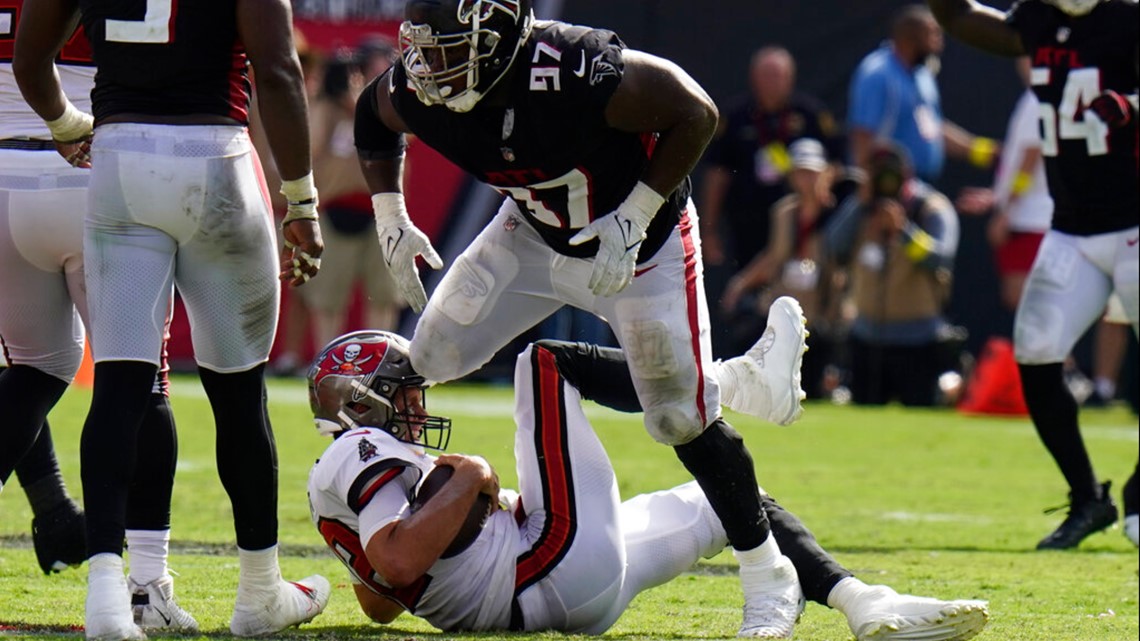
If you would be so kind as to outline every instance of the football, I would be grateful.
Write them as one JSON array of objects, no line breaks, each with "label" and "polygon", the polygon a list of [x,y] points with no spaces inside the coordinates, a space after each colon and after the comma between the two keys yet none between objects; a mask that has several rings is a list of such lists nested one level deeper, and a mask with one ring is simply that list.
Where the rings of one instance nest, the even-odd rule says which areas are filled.
[{"label": "football", "polygon": [[[491,496],[481,493],[476,496],[458,533],[443,553],[441,558],[451,558],[464,551],[477,538],[493,508]],[[447,465],[437,465],[422,481],[410,506],[411,513],[415,513],[427,503],[439,492],[450,479],[454,472],[454,467]]]}]

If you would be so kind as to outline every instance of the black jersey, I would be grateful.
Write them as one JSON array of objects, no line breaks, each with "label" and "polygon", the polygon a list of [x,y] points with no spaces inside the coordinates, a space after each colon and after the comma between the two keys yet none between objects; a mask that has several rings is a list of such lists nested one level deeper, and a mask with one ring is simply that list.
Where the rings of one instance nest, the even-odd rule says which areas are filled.
[{"label": "black jersey", "polygon": [[[589,257],[597,253],[597,239],[576,247],[568,244],[569,239],[588,223],[617,209],[640,179],[652,153],[655,137],[620,131],[606,125],[604,111],[624,72],[622,57],[623,44],[614,33],[556,22],[537,21],[528,42],[519,52],[508,82],[506,104],[489,104],[486,98],[468,113],[454,113],[442,105],[423,105],[409,85],[401,62],[390,70],[389,86],[393,107],[414,134],[463,169],[515,201],[526,218],[555,252],[574,257]],[[639,253],[639,263],[651,257],[665,241],[689,199],[690,185],[687,178],[655,215]]]},{"label": "black jersey", "polygon": [[1010,9],[1006,21],[1019,32],[1025,50],[1032,58],[1032,88],[1041,104],[1041,136],[1049,189],[1055,204],[1052,228],[1069,234],[1086,235],[1116,231],[1138,225],[1140,206],[1137,193],[1138,169],[1138,132],[1136,116],[1126,127],[1111,129],[1086,108],[1093,99],[1109,88],[1124,96],[1138,93],[1137,55],[1140,14],[1136,0],[1106,0],[1085,16],[1075,18],[1040,0],[1021,0]]},{"label": "black jersey", "polygon": [[83,26],[92,44],[97,70],[92,98],[96,122],[113,114],[130,113],[157,115],[213,114],[229,117],[243,124],[247,123],[250,94],[246,56],[237,34],[235,0],[80,0]]}]

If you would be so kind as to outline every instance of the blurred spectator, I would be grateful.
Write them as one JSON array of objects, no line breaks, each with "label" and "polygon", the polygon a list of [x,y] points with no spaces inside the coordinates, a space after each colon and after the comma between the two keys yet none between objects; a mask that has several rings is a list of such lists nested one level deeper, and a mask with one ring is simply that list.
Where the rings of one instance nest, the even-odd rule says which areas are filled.
[{"label": "blurred spectator", "polygon": [[[816,99],[795,92],[795,60],[785,48],[771,46],[759,49],[752,56],[749,79],[750,93],[722,111],[718,131],[705,156],[708,167],[702,177],[700,216],[703,260],[708,267],[724,266],[725,273],[719,282],[751,261],[769,242],[769,209],[788,192],[787,176],[792,167],[788,147],[797,139],[808,138],[823,142],[833,160],[843,157],[834,118]],[[754,308],[714,319],[714,327],[729,327],[726,333],[713,333],[713,347],[716,354],[738,354],[749,347],[760,331],[745,331],[733,326],[733,318],[749,320]],[[714,303],[720,298],[721,289],[714,268],[708,278],[709,296]],[[759,317],[754,324],[762,330],[765,320]]]},{"label": "blurred spectator", "polygon": [[727,315],[739,310],[750,313],[759,330],[771,302],[782,295],[791,295],[801,303],[810,328],[809,349],[803,361],[803,388],[810,398],[820,398],[824,367],[829,363],[831,353],[828,320],[835,315],[826,309],[831,299],[831,279],[822,259],[819,233],[839,203],[855,189],[853,181],[845,178],[838,181],[836,171],[828,162],[824,146],[816,139],[802,138],[789,145],[791,168],[787,178],[791,193],[776,202],[770,212],[769,244],[729,281],[721,301],[721,311]]},{"label": "blurred spectator", "polygon": [[940,176],[947,153],[955,158],[967,160],[979,168],[989,168],[1000,149],[994,140],[974,135],[943,119],[938,88],[935,79],[944,42],[941,28],[925,5],[910,5],[899,11],[893,22],[890,40],[864,58],[854,73],[850,86],[848,125],[851,160],[854,166],[866,171],[869,157],[877,142],[894,141],[906,150],[920,179],[932,183]]},{"label": "blurred spectator", "polygon": [[348,307],[357,281],[364,286],[366,315],[364,326],[379,330],[394,330],[402,304],[375,237],[373,209],[369,190],[359,167],[354,141],[353,126],[356,100],[368,81],[387,70],[398,54],[393,43],[379,36],[364,41],[355,51],[340,51],[325,67],[321,90],[310,107],[314,179],[321,196],[321,228],[326,247],[321,272],[315,279],[313,287],[304,288],[301,293],[313,316],[315,344],[324,344],[352,328],[345,327]]},{"label": "blurred spectator", "polygon": [[947,198],[913,176],[905,151],[898,147],[880,145],[868,157],[868,204],[859,193],[846,199],[825,231],[825,248],[839,264],[850,265],[853,295],[856,312],[850,338],[851,390],[854,402],[864,404],[883,404],[895,398],[910,406],[931,406],[938,400],[938,377],[954,365],[944,350],[949,328],[941,314],[950,290],[951,270],[959,239],[959,227],[956,213]]},{"label": "blurred spectator", "polygon": [[959,212],[968,215],[983,215],[993,211],[987,229],[987,237],[993,249],[1000,280],[1002,305],[1011,311],[1016,309],[1027,277],[1045,233],[1049,228],[1053,211],[1053,202],[1048,191],[1041,149],[1039,126],[1039,103],[1029,87],[1030,58],[1022,55],[1016,62],[1018,72],[1027,89],[1018,102],[1010,119],[1003,145],[1003,152],[992,189],[965,188],[956,202]]}]

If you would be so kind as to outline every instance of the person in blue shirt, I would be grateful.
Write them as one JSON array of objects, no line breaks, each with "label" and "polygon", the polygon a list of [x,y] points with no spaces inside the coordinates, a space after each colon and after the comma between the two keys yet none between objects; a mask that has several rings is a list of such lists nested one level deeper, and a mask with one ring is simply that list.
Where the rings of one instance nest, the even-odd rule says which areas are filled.
[{"label": "person in blue shirt", "polygon": [[969,161],[982,169],[992,165],[999,149],[995,140],[974,135],[943,118],[935,76],[943,43],[942,29],[925,5],[910,5],[902,9],[894,19],[890,40],[864,58],[854,73],[850,86],[848,125],[850,158],[854,166],[866,170],[868,159],[876,142],[889,141],[898,144],[908,153],[917,177],[927,182],[935,182],[941,174],[946,155]]}]

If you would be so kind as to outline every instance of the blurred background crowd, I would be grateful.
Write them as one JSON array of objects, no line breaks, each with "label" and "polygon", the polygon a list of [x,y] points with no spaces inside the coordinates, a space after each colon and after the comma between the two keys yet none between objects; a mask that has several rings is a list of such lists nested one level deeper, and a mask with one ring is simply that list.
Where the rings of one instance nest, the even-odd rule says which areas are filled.
[{"label": "blurred background crowd", "polygon": [[[716,356],[735,356],[756,341],[765,325],[768,305],[779,296],[791,293],[804,305],[812,333],[804,366],[804,387],[810,397],[865,404],[957,405],[970,411],[1024,414],[1009,337],[1021,287],[1049,220],[1052,205],[1044,185],[1035,100],[1025,89],[1026,63],[1010,64],[947,41],[923,5],[894,0],[874,3],[717,0],[715,11],[705,3],[660,0],[614,3],[607,0],[536,0],[536,15],[616,30],[629,45],[672,59],[701,83],[720,107],[720,128],[693,177]],[[305,288],[288,291],[270,370],[281,376],[301,375],[315,348],[344,331],[366,327],[410,333],[416,320],[405,308],[378,253],[369,195],[355,157],[352,122],[356,96],[371,78],[385,71],[399,51],[394,37],[404,3],[372,0],[294,0],[297,40],[309,92],[314,165],[326,250],[321,274]],[[406,190],[412,216],[447,260],[457,254],[494,213],[498,197],[413,140],[409,153]],[[1110,313],[1079,344],[1067,369],[1069,386],[1082,403],[1137,402],[1136,340]],[[616,344],[604,322],[566,308],[518,341],[547,337]],[[185,320],[172,327],[171,363],[192,366]],[[510,345],[476,376],[505,381],[518,345]],[[278,196],[272,166],[265,167],[270,195]],[[438,273],[423,272],[429,293]]]}]

